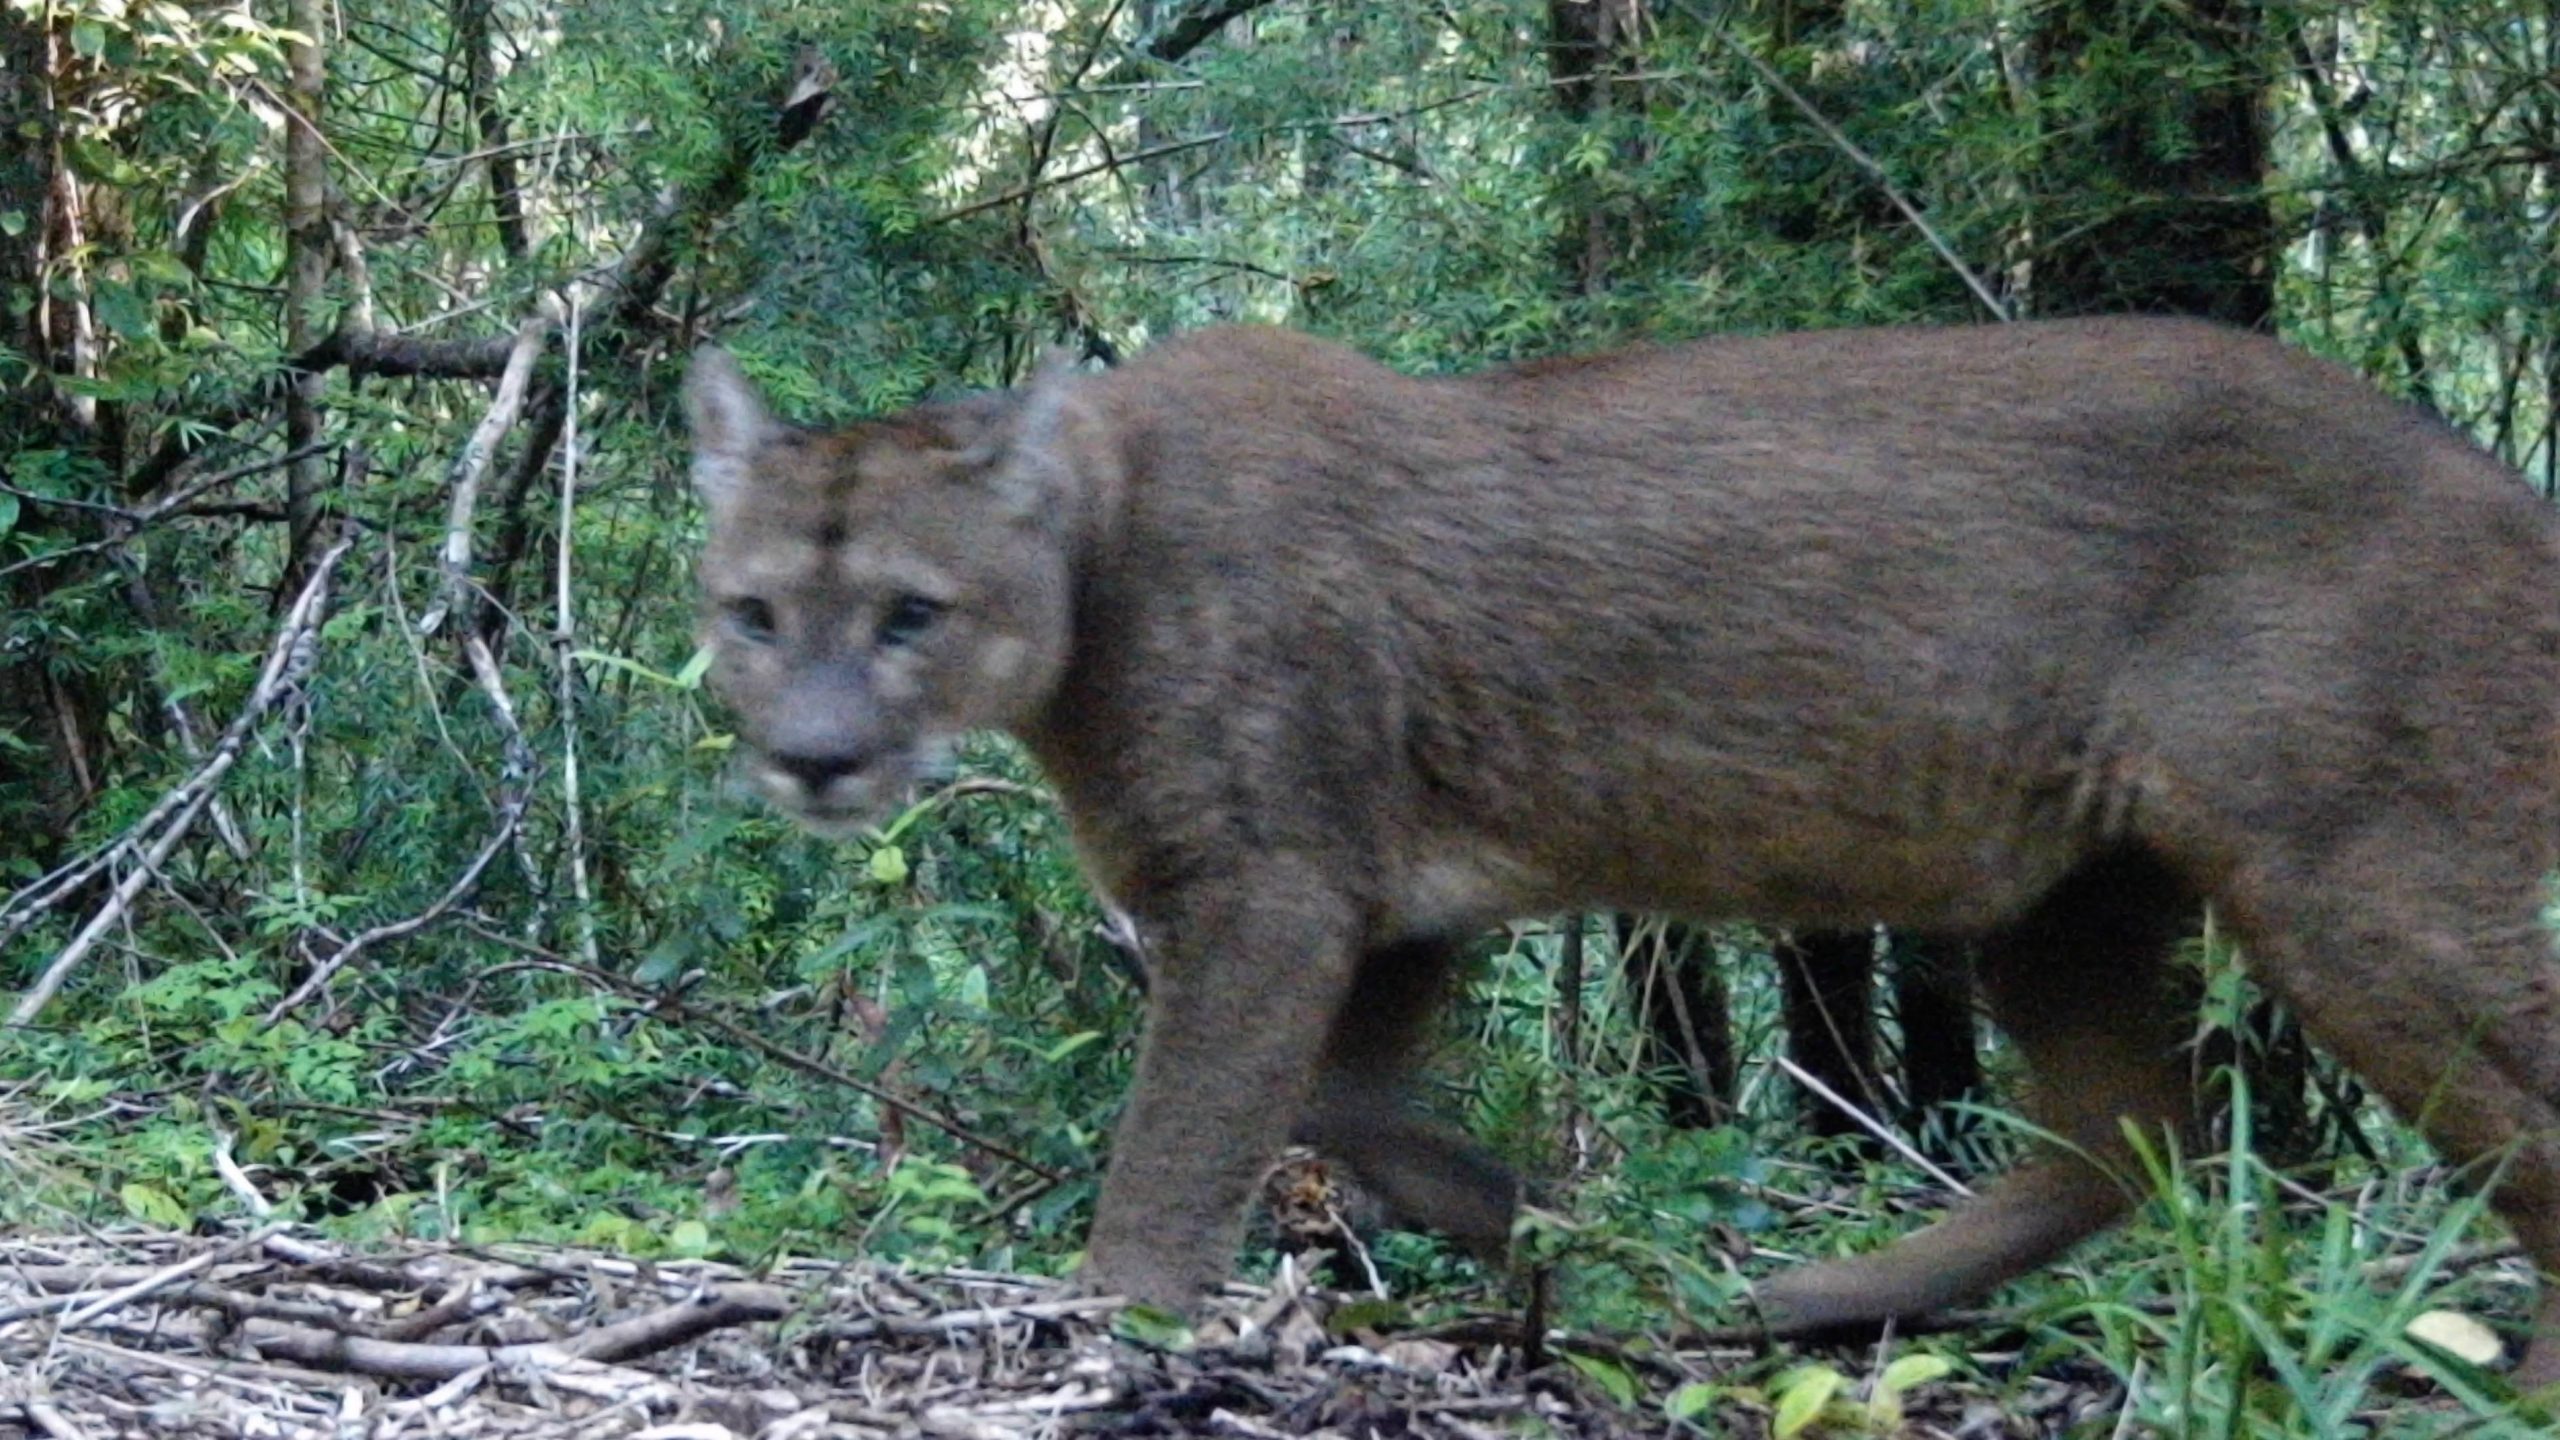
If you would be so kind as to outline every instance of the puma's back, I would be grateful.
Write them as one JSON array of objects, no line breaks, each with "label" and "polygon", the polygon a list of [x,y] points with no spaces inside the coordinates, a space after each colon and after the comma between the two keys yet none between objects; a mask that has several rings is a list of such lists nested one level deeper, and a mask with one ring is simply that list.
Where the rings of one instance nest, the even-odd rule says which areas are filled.
[{"label": "puma's back", "polygon": [[[1513,1195],[1501,1168],[1407,1110],[1400,1078],[1461,938],[1499,918],[1587,905],[1980,936],[1988,1001],[2040,1074],[2038,1119],[2070,1146],[1896,1248],[1779,1277],[1763,1293],[1774,1322],[1799,1329],[1912,1313],[1977,1295],[2118,1214],[2124,1126],[2182,1119],[2181,1018],[2160,983],[2170,951],[2209,900],[2310,1028],[2458,1160],[2507,1155],[2499,1206],[2546,1271],[2560,1266],[2560,976],[2538,918],[2560,824],[2560,552],[2547,508],[2464,439],[2336,369],[2251,337],[2183,322],[2117,321],[1725,340],[1420,380],[1284,331],[1202,331],[1099,377],[1051,371],[1025,389],[815,437],[776,426],[724,361],[696,372],[697,470],[715,517],[703,569],[717,664],[765,792],[818,824],[844,824],[913,775],[920,753],[970,725],[1019,733],[1056,783],[1095,881],[1136,915],[1151,952],[1150,1032],[1090,1247],[1096,1283],[1175,1300],[1222,1271],[1251,1174],[1290,1132],[1336,1151],[1415,1217],[1498,1249]],[[2543,1344],[2530,1373],[2560,1376],[2560,1345]]]},{"label": "puma's back", "polygon": [[2165,824],[2202,798],[2181,792],[2170,747],[2204,741],[2218,807],[2280,809],[2300,799],[2288,769],[2365,766],[2372,746],[2445,704],[2443,668],[2502,653],[2517,676],[2550,673],[2552,524],[2524,487],[2457,436],[2336,371],[2247,336],[2178,322],[2110,322],[1958,331],[1845,332],[1631,351],[1446,380],[1409,380],[1325,343],[1281,331],[1211,331],[1168,344],[1089,386],[1132,475],[1079,603],[1088,655],[1032,734],[1079,813],[1104,821],[1134,789],[1188,784],[1130,738],[1198,722],[1162,694],[1182,676],[1220,734],[1166,741],[1196,755],[1250,744],[1316,824],[1382,860],[1375,900],[1420,928],[1463,928],[1572,903],[1959,931],[2009,916],[2148,808]]}]

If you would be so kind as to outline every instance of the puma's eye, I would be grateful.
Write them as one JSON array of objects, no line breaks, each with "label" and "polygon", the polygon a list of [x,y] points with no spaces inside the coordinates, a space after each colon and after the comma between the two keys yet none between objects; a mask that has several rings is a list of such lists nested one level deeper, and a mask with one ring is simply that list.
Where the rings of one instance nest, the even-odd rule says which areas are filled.
[{"label": "puma's eye", "polygon": [[894,648],[910,644],[936,623],[946,608],[943,603],[920,595],[909,594],[900,597],[890,604],[880,624],[877,639],[881,646]]},{"label": "puma's eye", "polygon": [[768,602],[752,597],[739,597],[724,602],[723,611],[730,630],[750,644],[763,645],[773,643],[777,633],[776,617]]}]

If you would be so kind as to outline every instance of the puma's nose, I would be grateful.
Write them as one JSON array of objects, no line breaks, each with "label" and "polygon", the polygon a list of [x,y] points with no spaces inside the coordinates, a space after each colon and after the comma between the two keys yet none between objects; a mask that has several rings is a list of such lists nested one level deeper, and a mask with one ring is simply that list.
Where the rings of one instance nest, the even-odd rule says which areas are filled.
[{"label": "puma's nose", "polygon": [[830,747],[771,752],[766,757],[774,767],[798,781],[811,793],[823,793],[833,782],[857,774],[870,760],[868,752],[852,747]]}]

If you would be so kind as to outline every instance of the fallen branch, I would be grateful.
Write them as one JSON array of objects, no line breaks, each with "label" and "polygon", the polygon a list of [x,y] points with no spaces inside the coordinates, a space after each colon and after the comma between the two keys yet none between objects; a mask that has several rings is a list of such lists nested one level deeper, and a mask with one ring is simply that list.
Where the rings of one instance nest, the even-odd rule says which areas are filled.
[{"label": "fallen branch", "polygon": [[733,1285],[707,1288],[677,1305],[553,1341],[497,1346],[434,1344],[374,1339],[254,1318],[242,1325],[241,1337],[265,1357],[388,1379],[443,1382],[482,1366],[539,1371],[575,1362],[613,1363],[676,1346],[717,1329],[784,1318],[791,1309],[786,1292],[766,1285]]},{"label": "fallen branch", "polygon": [[950,1311],[915,1317],[880,1315],[814,1328],[809,1335],[840,1341],[863,1342],[887,1337],[908,1338],[943,1338],[1016,1324],[1112,1314],[1128,1307],[1129,1302],[1116,1296],[1078,1298]]},{"label": "fallen branch", "polygon": [[105,1314],[178,1285],[259,1247],[286,1226],[275,1223],[234,1241],[142,1275],[106,1293],[78,1292],[0,1311],[0,1325],[59,1310],[66,1311],[59,1328],[66,1330],[77,1329]]}]

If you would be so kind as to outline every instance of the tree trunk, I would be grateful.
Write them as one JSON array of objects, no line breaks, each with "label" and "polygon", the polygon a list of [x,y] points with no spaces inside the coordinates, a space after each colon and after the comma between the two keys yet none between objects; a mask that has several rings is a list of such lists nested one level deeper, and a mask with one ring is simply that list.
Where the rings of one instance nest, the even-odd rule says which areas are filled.
[{"label": "tree trunk", "polygon": [[[2037,64],[2047,97],[2060,97],[2061,122],[2046,145],[2042,188],[2056,237],[2036,248],[2028,298],[2040,314],[2147,312],[2192,315],[2261,331],[2272,329],[2279,258],[2274,221],[2263,187],[2269,161],[2264,99],[2271,76],[2282,62],[2255,0],[2200,0],[2186,7],[2160,7],[2123,0],[2069,0],[2046,11],[2034,41]],[[2261,1003],[2242,1019],[2239,1033],[2215,1031],[2199,1043],[2199,1068],[2211,1097],[2226,1109],[2230,1098],[2212,1078],[2238,1062],[2249,1067],[2260,1151],[2286,1164],[2317,1149],[2309,1122],[2312,1078],[2309,1052],[2272,1004]],[[2086,117],[2074,115],[2069,84],[2100,96]],[[2093,77],[2097,63],[2121,68]]]},{"label": "tree trunk", "polygon": [[[1780,972],[1789,1058],[1809,1076],[1844,1101],[1879,1119],[1891,1113],[1878,1086],[1872,986],[1875,938],[1871,932],[1820,932],[1784,938],[1773,948]],[[1808,1090],[1800,1105],[1807,1128],[1822,1136],[1867,1136],[1867,1130],[1831,1099]]]},{"label": "tree trunk", "polygon": [[[1632,78],[1637,45],[1646,19],[1643,0],[1548,0],[1547,62],[1558,107],[1565,119],[1577,128],[1606,123],[1613,113],[1640,113],[1643,104],[1641,82]],[[1555,179],[1566,224],[1558,240],[1558,270],[1574,293],[1588,297],[1607,290],[1615,265],[1633,241],[1636,221],[1609,200],[1605,179],[1570,165],[1560,166]],[[1635,158],[1622,152],[1630,137],[1620,136],[1621,159]]]},{"label": "tree trunk", "polygon": [[1903,1130],[1943,1158],[1944,1143],[1962,1119],[1951,1107],[1981,1098],[1984,1082],[1976,1036],[1974,991],[1969,958],[1954,946],[1897,933],[1888,937],[1894,1013],[1902,1036]]},{"label": "tree trunk", "polygon": [[[24,369],[0,365],[0,444],[11,457],[9,479],[28,485],[25,452],[53,452],[73,458],[75,476],[110,469],[116,460],[99,404],[56,386],[55,375],[94,376],[97,358],[83,270],[86,235],[82,188],[64,156],[63,114],[82,78],[62,21],[50,27],[29,21],[14,7],[0,16],[0,216],[14,217],[19,233],[0,240],[0,342],[28,362]],[[0,817],[16,854],[47,864],[104,781],[109,695],[91,667],[58,663],[59,630],[37,616],[45,596],[94,572],[88,560],[74,559],[21,571],[0,581],[0,729],[19,743],[0,747]],[[44,538],[64,528],[67,511],[13,500],[13,531]]]},{"label": "tree trunk", "polygon": [[1662,1101],[1667,1121],[1678,1128],[1707,1128],[1731,1122],[1738,1085],[1738,1066],[1732,1035],[1729,994],[1706,929],[1675,920],[1642,921],[1620,914],[1612,919],[1617,950],[1638,1000],[1643,1036],[1641,1056],[1646,1069],[1665,1078]]},{"label": "tree trunk", "polygon": [[466,96],[484,158],[482,162],[494,221],[503,253],[512,261],[522,262],[529,254],[529,239],[513,151],[508,114],[497,96],[495,44],[499,35],[493,15],[495,0],[456,0],[453,17],[457,44],[462,53]]}]

